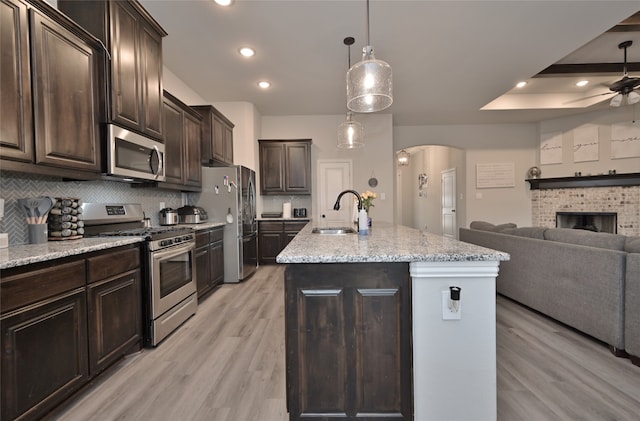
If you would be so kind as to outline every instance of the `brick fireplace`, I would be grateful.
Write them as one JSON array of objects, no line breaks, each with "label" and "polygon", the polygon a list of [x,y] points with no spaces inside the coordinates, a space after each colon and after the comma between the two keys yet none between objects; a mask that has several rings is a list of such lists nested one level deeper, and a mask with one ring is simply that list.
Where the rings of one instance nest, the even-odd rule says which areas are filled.
[{"label": "brick fireplace", "polygon": [[532,190],[532,226],[556,227],[556,213],[616,213],[616,233],[631,236],[640,236],[640,186],[609,186],[605,187],[556,188]]}]

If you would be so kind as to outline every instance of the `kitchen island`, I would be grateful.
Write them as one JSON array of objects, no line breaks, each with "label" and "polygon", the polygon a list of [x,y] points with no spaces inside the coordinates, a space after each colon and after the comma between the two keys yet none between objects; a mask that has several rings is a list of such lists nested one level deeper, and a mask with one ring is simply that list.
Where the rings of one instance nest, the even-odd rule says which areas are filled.
[{"label": "kitchen island", "polygon": [[[367,234],[328,235],[312,233],[312,224],[308,224],[277,257],[277,262],[287,264],[285,275],[285,306],[287,373],[287,405],[291,420],[352,419],[400,420],[496,419],[495,279],[500,261],[509,260],[508,254],[398,225],[377,223]],[[456,312],[449,309],[450,287],[460,287],[460,299]]]}]

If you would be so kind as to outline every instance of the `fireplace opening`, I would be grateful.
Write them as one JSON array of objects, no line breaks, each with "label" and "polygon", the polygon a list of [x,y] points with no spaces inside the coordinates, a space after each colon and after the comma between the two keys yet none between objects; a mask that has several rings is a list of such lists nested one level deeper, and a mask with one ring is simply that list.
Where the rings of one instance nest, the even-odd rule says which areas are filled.
[{"label": "fireplace opening", "polygon": [[613,212],[556,212],[556,227],[561,228],[568,228],[588,230],[598,232],[617,233],[617,213]]}]

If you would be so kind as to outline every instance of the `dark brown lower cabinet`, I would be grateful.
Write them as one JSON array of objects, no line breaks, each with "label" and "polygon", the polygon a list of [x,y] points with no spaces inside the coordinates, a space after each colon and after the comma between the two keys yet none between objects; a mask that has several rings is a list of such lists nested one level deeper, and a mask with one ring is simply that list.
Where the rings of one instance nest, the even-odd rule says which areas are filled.
[{"label": "dark brown lower cabinet", "polygon": [[224,282],[224,260],[223,233],[224,227],[216,227],[209,230],[196,232],[196,270],[198,298],[203,298],[217,286]]},{"label": "dark brown lower cabinet", "polygon": [[25,419],[38,419],[56,405],[81,387],[88,380],[86,305],[84,286],[61,295],[39,302],[3,316],[1,320],[2,342],[2,420]]},{"label": "dark brown lower cabinet", "polygon": [[142,339],[141,298],[140,270],[133,270],[121,276],[88,285],[87,290],[89,330],[89,349],[90,371],[92,375],[99,373],[121,357],[140,348]]},{"label": "dark brown lower cabinet", "polygon": [[1,354],[0,420],[24,420],[39,419],[80,389],[107,367],[126,354],[141,349],[142,324],[140,266],[140,253],[138,244],[88,254],[3,270],[0,274],[0,310]]},{"label": "dark brown lower cabinet", "polygon": [[259,221],[258,226],[259,260],[259,264],[275,264],[277,255],[282,251],[297,234],[310,220],[303,221]]},{"label": "dark brown lower cabinet", "polygon": [[409,269],[407,263],[355,263],[351,264],[290,264],[285,270],[285,304],[287,405],[291,420],[357,419],[362,420],[413,420],[410,286]]}]

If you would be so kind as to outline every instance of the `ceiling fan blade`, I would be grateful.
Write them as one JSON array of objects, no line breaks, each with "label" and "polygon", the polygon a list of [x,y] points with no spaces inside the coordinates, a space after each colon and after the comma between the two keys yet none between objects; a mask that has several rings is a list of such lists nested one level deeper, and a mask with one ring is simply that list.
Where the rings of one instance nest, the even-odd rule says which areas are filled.
[{"label": "ceiling fan blade", "polygon": [[[588,96],[564,102],[565,105],[567,105],[584,101],[590,99],[604,96],[608,95],[612,95],[616,93],[612,92],[604,92],[606,93],[602,93]],[[603,98],[602,100],[606,99],[607,98]]]}]

